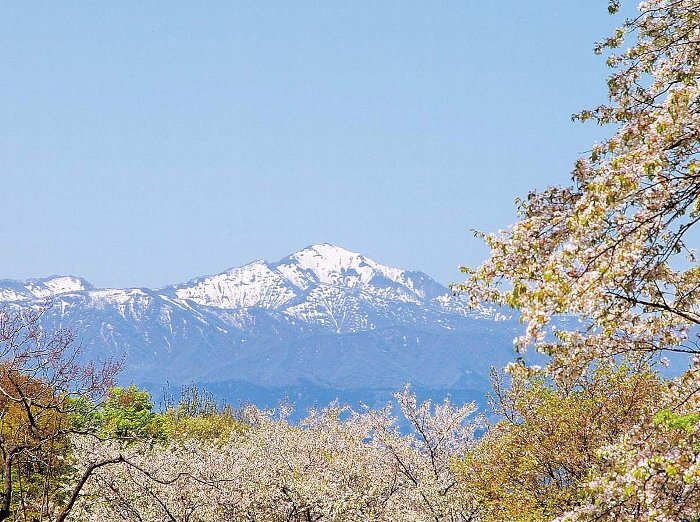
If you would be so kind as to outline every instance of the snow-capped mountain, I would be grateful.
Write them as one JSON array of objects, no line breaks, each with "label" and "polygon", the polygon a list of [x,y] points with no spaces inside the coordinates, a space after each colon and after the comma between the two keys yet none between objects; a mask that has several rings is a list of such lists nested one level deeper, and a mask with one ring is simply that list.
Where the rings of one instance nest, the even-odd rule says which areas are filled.
[{"label": "snow-capped mountain", "polygon": [[25,282],[20,282],[12,280],[0,280],[0,303],[5,302],[14,302],[29,301],[39,299],[50,299],[57,295],[67,293],[94,289],[87,281],[81,278],[70,276],[53,276],[45,279],[32,279]]},{"label": "snow-capped mountain", "polygon": [[448,313],[448,305],[452,304],[451,312],[459,310],[466,314],[470,312],[463,304],[446,298],[450,291],[421,272],[410,272],[385,266],[362,255],[328,244],[320,244],[311,246],[276,263],[257,261],[216,275],[196,279],[184,284],[161,289],[161,295],[170,299],[223,310],[239,310],[255,308],[283,313],[290,322],[297,322],[339,334],[373,329],[387,321],[397,321],[403,323],[429,322],[446,320],[450,317],[436,317]]},{"label": "snow-capped mountain", "polygon": [[490,365],[502,365],[512,357],[512,338],[516,335],[517,323],[494,311],[474,311],[442,285],[421,272],[388,267],[362,255],[327,243],[305,248],[277,262],[258,261],[214,275],[159,289],[97,289],[79,277],[61,276],[25,281],[0,281],[0,306],[41,306],[51,303],[45,317],[46,327],[71,327],[77,331],[87,357],[125,356],[123,379],[156,389],[164,383],[200,382],[231,400],[269,402],[290,394],[302,407],[338,396],[343,400],[383,401],[390,391],[409,381],[421,389],[472,397],[480,395],[488,385],[487,374]]}]

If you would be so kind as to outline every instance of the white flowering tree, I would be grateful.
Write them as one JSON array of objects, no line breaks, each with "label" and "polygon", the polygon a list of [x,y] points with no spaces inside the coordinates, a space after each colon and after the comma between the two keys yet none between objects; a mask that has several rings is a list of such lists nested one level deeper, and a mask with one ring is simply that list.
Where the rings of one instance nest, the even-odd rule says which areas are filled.
[{"label": "white flowering tree", "polygon": [[[477,270],[464,269],[469,279],[457,288],[470,294],[474,305],[486,301],[509,305],[520,310],[527,329],[515,344],[520,351],[532,347],[552,356],[547,372],[564,389],[601,361],[625,357],[645,357],[662,351],[700,353],[692,328],[700,323],[700,269],[690,242],[700,211],[700,0],[651,0],[640,3],[638,13],[595,48],[597,53],[610,52],[607,62],[613,71],[608,80],[609,102],[573,117],[612,126],[612,133],[576,163],[571,184],[531,193],[519,202],[519,221],[507,230],[483,236],[492,251],[489,259]],[[697,520],[700,515],[698,420],[700,385],[696,369],[692,369],[668,386],[652,415],[644,416],[618,440],[601,448],[577,507],[560,520]],[[579,328],[557,331],[551,327],[551,318],[558,314],[571,314],[583,319]],[[619,11],[619,1],[610,2],[610,13]],[[521,363],[511,369],[528,371]]]},{"label": "white flowering tree", "polygon": [[[688,336],[688,326],[700,323],[700,277],[694,251],[687,244],[688,233],[700,218],[700,159],[697,154],[700,143],[700,0],[654,0],[640,3],[638,16],[625,22],[613,35],[596,47],[596,52],[610,51],[609,103],[579,113],[575,118],[614,126],[612,137],[594,145],[589,155],[578,161],[573,172],[573,184],[531,193],[519,202],[519,221],[507,230],[484,236],[492,255],[478,270],[465,269],[470,278],[458,288],[469,292],[475,303],[486,300],[519,308],[528,327],[525,335],[517,341],[520,350],[532,345],[554,356],[554,369],[578,368],[597,357],[661,350],[697,352],[696,342]],[[545,342],[549,323],[554,314],[574,314],[589,320],[585,331],[558,332],[557,342]],[[609,8],[613,13],[619,8],[614,2]]]},{"label": "white flowering tree", "polygon": [[127,448],[114,443],[96,443],[94,439],[78,439],[75,443],[79,461],[90,462],[119,457],[123,460],[119,465],[102,468],[93,474],[83,489],[77,508],[71,514],[73,520],[90,521],[117,520],[152,522],[167,520],[180,522],[244,520],[287,521],[391,521],[402,520],[451,522],[477,520],[475,505],[461,492],[451,465],[471,448],[476,424],[469,420],[475,406],[456,407],[447,402],[434,406],[430,402],[419,403],[413,394],[406,390],[396,397],[413,433],[405,435],[398,430],[389,409],[358,412],[334,405],[320,411],[313,411],[298,425],[291,424],[285,416],[250,408],[243,415],[247,429],[235,431],[216,441],[191,439],[173,440],[167,445],[133,445]]}]

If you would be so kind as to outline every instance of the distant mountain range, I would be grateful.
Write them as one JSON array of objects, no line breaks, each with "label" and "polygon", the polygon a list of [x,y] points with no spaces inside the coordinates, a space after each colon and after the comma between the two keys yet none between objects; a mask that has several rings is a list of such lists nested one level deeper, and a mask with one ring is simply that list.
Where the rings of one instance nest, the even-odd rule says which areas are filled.
[{"label": "distant mountain range", "polygon": [[490,366],[503,366],[513,358],[512,339],[520,332],[520,322],[498,310],[470,310],[465,301],[422,272],[388,267],[360,254],[329,244],[316,244],[274,263],[260,260],[225,272],[162,288],[97,289],[80,277],[60,276],[24,281],[0,280],[0,306],[40,306],[48,300],[52,303],[44,318],[46,328],[65,327],[76,329],[86,357],[103,358],[109,355],[124,356],[126,363],[120,380],[148,387],[158,400],[160,388],[167,382],[173,387],[196,381],[233,404],[250,401],[269,406],[287,395],[302,411],[314,403],[325,403],[333,399],[377,405],[388,400],[393,392],[409,381],[421,395],[440,399],[449,392],[455,400],[481,400],[490,387],[488,373]]}]

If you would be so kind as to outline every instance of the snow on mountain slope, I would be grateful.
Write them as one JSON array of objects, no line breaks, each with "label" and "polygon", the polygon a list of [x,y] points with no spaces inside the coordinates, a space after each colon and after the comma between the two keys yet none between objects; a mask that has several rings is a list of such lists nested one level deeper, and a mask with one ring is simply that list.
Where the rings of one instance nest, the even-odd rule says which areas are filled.
[{"label": "snow on mountain slope", "polygon": [[[382,321],[397,319],[393,305],[397,303],[412,304],[416,308],[403,314],[411,324],[436,313],[469,313],[465,305],[449,297],[450,291],[421,272],[412,272],[386,266],[362,255],[327,243],[310,246],[275,263],[257,261],[239,268],[233,268],[221,274],[199,278],[187,283],[161,289],[163,295],[201,305],[223,309],[258,308],[279,311],[297,320],[336,332],[349,332],[372,328]],[[447,300],[454,301],[449,312],[446,306]]]},{"label": "snow on mountain slope", "polygon": [[44,279],[31,279],[25,282],[21,282],[12,280],[0,280],[0,302],[18,301],[38,299],[49,299],[55,296],[68,293],[85,291],[93,289],[92,285],[82,278],[71,276],[52,276]]},{"label": "snow on mountain slope", "polygon": [[28,288],[37,298],[48,298],[56,295],[68,293],[84,291],[93,289],[92,285],[82,278],[71,276],[53,276],[49,278],[28,281]]},{"label": "snow on mountain slope", "polygon": [[258,261],[217,274],[162,288],[96,289],[83,279],[65,275],[27,281],[0,281],[0,306],[47,306],[44,321],[47,328],[66,327],[75,329],[86,356],[99,359],[108,356],[126,357],[123,379],[157,389],[166,381],[177,383],[196,381],[231,390],[242,401],[241,390],[250,389],[263,394],[246,398],[250,400],[295,393],[308,394],[299,402],[318,400],[309,393],[334,393],[338,390],[373,390],[385,399],[408,380],[427,389],[459,390],[470,395],[488,387],[488,367],[504,365],[512,356],[512,340],[520,326],[497,310],[470,311],[465,302],[424,273],[385,266],[365,256],[328,244],[312,245],[277,262]]},{"label": "snow on mountain slope", "polygon": [[189,283],[164,289],[165,295],[172,294],[178,299],[194,301],[199,304],[226,309],[257,307],[277,309],[285,303],[297,296],[294,287],[264,261],[257,261],[241,267],[234,268],[217,275],[195,279]]},{"label": "snow on mountain slope", "polygon": [[494,315],[469,310],[464,301],[453,297],[450,291],[422,272],[403,270],[386,266],[362,255],[330,244],[317,244],[306,248],[275,263],[257,261],[214,275],[197,278],[190,281],[156,290],[144,289],[95,289],[85,280],[70,276],[56,276],[24,282],[0,280],[0,303],[29,303],[51,299],[65,311],[64,296],[78,293],[84,297],[82,306],[97,310],[111,310],[122,318],[128,314],[137,322],[144,310],[151,306],[187,309],[199,322],[207,323],[202,314],[219,318],[244,332],[251,316],[246,310],[259,309],[265,311],[273,321],[296,325],[304,324],[311,328],[334,333],[348,333],[369,330],[388,325],[405,324],[450,328],[458,317],[493,319]]},{"label": "snow on mountain slope", "polygon": [[444,294],[447,290],[425,274],[418,272],[409,272],[396,268],[388,267],[362,255],[339,247],[327,244],[319,244],[311,246],[284,259],[277,264],[276,269],[295,285],[305,289],[315,284],[357,289],[388,299],[396,299],[417,302]]}]

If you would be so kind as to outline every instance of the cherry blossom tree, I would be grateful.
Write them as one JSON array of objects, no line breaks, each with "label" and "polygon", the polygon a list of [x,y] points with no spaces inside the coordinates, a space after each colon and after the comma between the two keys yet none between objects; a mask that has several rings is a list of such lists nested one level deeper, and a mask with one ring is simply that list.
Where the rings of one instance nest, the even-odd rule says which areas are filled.
[{"label": "cherry blossom tree", "polygon": [[[612,51],[606,62],[614,69],[608,80],[609,103],[575,115],[575,119],[613,125],[613,135],[594,146],[574,167],[572,184],[531,193],[519,202],[519,221],[507,230],[483,236],[491,250],[491,257],[477,270],[464,269],[470,278],[457,289],[469,292],[475,304],[487,301],[518,307],[528,328],[516,344],[521,351],[532,345],[554,357],[552,369],[567,373],[598,357],[664,350],[696,353],[698,348],[687,327],[700,323],[700,278],[694,250],[687,244],[688,233],[700,219],[700,160],[697,155],[700,144],[700,2],[696,0],[653,0],[640,3],[638,16],[626,21],[614,34],[596,47],[596,52]],[[557,332],[555,342],[547,335],[554,314],[575,314],[587,320],[584,329]],[[611,2],[611,13],[620,7]]]},{"label": "cherry blossom tree", "polygon": [[[699,347],[692,329],[700,323],[700,271],[691,242],[700,212],[700,0],[651,0],[640,3],[639,12],[595,48],[598,53],[609,52],[609,102],[575,115],[574,119],[612,126],[612,133],[575,164],[571,184],[534,192],[518,202],[519,220],[507,230],[482,235],[491,250],[491,257],[477,269],[464,269],[469,279],[454,289],[468,292],[475,306],[487,301],[519,308],[527,329],[515,343],[520,351],[533,347],[552,356],[547,372],[565,390],[602,361],[645,358],[662,351],[696,354],[691,370],[671,383],[655,404],[656,411],[641,417],[616,440],[598,450],[598,461],[591,468],[578,505],[559,520],[697,520],[700,509],[697,466],[700,461],[700,445],[697,440],[700,385],[697,374]],[[572,314],[583,321],[575,328],[557,330],[550,325],[556,314]],[[521,362],[509,368],[516,374],[534,373]],[[611,14],[620,10],[619,1],[612,0],[609,7]]]},{"label": "cherry blossom tree", "polygon": [[242,419],[247,428],[229,432],[218,441],[190,439],[174,440],[168,445],[133,445],[127,449],[113,442],[98,443],[93,439],[79,438],[75,443],[80,461],[93,462],[121,458],[120,465],[101,468],[93,474],[83,490],[78,507],[71,515],[73,520],[194,521],[258,520],[273,521],[387,521],[401,520],[464,521],[475,520],[475,507],[468,496],[462,494],[451,464],[467,452],[474,441],[475,422],[469,420],[475,406],[456,407],[447,402],[435,406],[428,402],[419,403],[410,391],[404,390],[397,398],[402,412],[414,432],[403,435],[389,409],[356,411],[336,405],[311,413],[299,424],[289,423],[285,411],[270,412],[248,407]]}]

